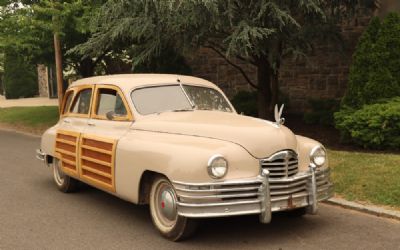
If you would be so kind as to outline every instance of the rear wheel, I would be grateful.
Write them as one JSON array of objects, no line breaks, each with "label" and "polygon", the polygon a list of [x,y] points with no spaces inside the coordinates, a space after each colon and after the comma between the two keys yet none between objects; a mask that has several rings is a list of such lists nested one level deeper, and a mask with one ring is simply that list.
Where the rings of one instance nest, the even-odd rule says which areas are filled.
[{"label": "rear wheel", "polygon": [[161,176],[155,178],[152,185],[150,195],[149,206],[150,204],[150,211],[153,223],[160,233],[166,238],[173,241],[179,241],[191,236],[194,232],[197,226],[197,221],[184,217],[178,215],[177,210],[177,200],[175,191],[172,185],[167,178]]},{"label": "rear wheel", "polygon": [[53,166],[53,178],[59,190],[65,193],[68,193],[77,191],[79,182],[76,180],[65,174],[62,170],[61,165],[61,161],[57,159],[54,159]]}]

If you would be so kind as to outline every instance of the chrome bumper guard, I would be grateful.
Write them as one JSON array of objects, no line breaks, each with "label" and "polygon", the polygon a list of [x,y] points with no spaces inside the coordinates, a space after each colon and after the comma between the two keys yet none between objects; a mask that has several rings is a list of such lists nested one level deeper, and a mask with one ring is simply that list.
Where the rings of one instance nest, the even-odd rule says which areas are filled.
[{"label": "chrome bumper guard", "polygon": [[255,178],[209,183],[195,183],[173,182],[177,195],[177,200],[178,214],[182,216],[195,218],[216,217],[255,214],[260,214],[260,221],[263,223],[269,223],[271,219],[271,212],[290,210],[303,207],[307,207],[308,212],[312,214],[317,213],[318,202],[329,198],[333,196],[333,185],[330,181],[330,172],[329,167],[321,170],[310,167],[310,171],[306,172],[300,173],[292,177],[277,179],[273,178],[269,178],[269,172],[265,169],[260,175]]},{"label": "chrome bumper guard", "polygon": [[42,152],[42,151],[41,149],[37,149],[36,152],[36,157],[38,160],[45,161],[46,159],[46,154]]}]

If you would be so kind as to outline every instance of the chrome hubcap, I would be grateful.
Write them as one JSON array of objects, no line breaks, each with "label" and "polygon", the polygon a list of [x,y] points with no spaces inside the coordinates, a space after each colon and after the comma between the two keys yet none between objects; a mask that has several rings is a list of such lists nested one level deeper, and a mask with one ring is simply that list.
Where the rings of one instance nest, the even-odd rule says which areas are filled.
[{"label": "chrome hubcap", "polygon": [[162,190],[160,194],[160,198],[159,203],[160,210],[162,215],[169,220],[173,221],[176,217],[176,205],[175,198],[173,192],[170,188],[165,188],[167,189]]}]

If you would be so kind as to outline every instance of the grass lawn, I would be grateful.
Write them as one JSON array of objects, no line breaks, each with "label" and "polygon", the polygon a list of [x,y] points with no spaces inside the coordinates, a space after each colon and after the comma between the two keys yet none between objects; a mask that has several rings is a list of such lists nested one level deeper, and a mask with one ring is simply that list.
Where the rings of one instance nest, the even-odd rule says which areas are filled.
[{"label": "grass lawn", "polygon": [[365,201],[370,203],[391,206],[400,209],[400,155],[396,154],[372,153],[366,153],[339,151],[329,150],[328,154],[330,165],[332,169],[332,177],[335,184],[335,192],[340,196],[348,200],[361,201]]},{"label": "grass lawn", "polygon": [[4,108],[0,108],[0,123],[3,127],[14,128],[28,132],[39,134],[43,132],[47,128],[53,125],[58,122],[59,116],[58,111],[58,107],[52,106],[42,106],[40,107],[18,107]]}]

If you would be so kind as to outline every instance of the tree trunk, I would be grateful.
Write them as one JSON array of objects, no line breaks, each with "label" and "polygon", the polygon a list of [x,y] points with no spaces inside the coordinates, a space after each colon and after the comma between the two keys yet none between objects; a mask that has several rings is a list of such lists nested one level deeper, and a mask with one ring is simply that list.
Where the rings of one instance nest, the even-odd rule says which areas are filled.
[{"label": "tree trunk", "polygon": [[62,103],[64,91],[63,86],[63,75],[62,60],[61,43],[59,37],[59,35],[55,33],[54,36],[54,44],[55,54],[56,72],[57,86],[57,90],[59,105],[59,109],[61,110]]},{"label": "tree trunk", "polygon": [[273,115],[272,114],[271,101],[272,93],[271,84],[271,80],[272,70],[267,60],[261,59],[257,61],[257,77],[258,93],[257,97],[258,109],[258,114],[259,118],[272,120]]}]

